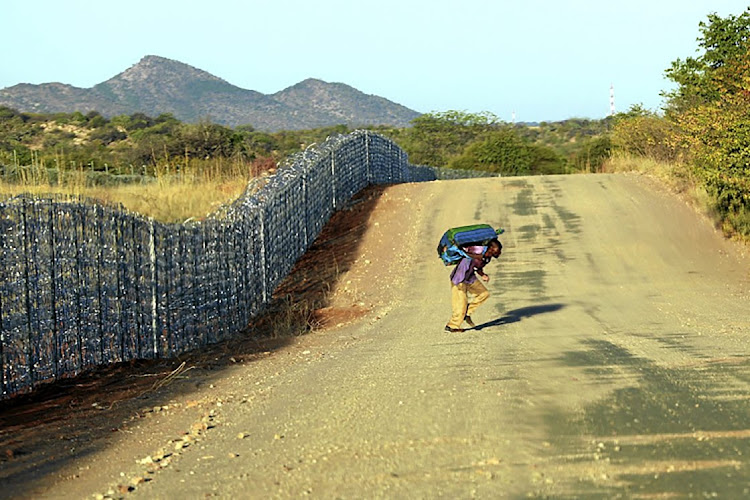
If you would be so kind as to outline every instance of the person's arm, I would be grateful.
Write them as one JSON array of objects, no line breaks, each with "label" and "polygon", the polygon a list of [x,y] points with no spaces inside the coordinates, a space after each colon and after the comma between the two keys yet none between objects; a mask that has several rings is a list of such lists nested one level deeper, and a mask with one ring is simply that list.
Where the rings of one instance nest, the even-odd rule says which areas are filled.
[{"label": "person's arm", "polygon": [[475,271],[484,282],[488,282],[490,278],[483,270],[485,263],[486,262],[482,260],[480,265],[476,266]]}]

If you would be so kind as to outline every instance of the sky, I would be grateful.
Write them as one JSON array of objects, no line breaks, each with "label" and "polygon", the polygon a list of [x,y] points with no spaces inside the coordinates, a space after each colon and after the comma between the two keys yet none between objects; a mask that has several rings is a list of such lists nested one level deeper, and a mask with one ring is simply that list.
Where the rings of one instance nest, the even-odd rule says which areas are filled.
[{"label": "sky", "polygon": [[699,23],[713,12],[722,17],[741,14],[749,3],[735,0],[512,0],[385,0],[360,2],[352,0],[131,0],[123,3],[97,0],[2,0],[0,39],[0,89],[20,83],[60,82],[87,89],[126,70],[148,54],[177,60],[213,74],[237,86],[270,94],[309,78],[348,84],[367,94],[378,95],[422,113],[444,111],[489,112],[506,122],[556,121],[571,118],[603,118],[610,112],[610,86],[614,86],[616,111],[627,111],[634,103],[658,112],[664,103],[660,93],[674,87],[663,75],[672,61],[698,55]]}]

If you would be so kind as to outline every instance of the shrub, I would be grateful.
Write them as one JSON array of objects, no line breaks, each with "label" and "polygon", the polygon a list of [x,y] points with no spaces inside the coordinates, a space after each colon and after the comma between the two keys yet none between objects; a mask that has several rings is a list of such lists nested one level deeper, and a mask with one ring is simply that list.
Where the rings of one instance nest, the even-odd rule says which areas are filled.
[{"label": "shrub", "polygon": [[511,129],[501,129],[488,134],[482,139],[472,142],[461,155],[450,163],[450,168],[467,169],[474,169],[506,175],[525,175],[530,173],[534,159],[531,147],[524,141]]},{"label": "shrub", "polygon": [[638,155],[664,162],[671,162],[678,159],[680,150],[677,146],[676,133],[673,124],[664,118],[636,106],[628,113],[619,115],[615,123],[612,134],[611,143],[612,147],[629,154]]}]

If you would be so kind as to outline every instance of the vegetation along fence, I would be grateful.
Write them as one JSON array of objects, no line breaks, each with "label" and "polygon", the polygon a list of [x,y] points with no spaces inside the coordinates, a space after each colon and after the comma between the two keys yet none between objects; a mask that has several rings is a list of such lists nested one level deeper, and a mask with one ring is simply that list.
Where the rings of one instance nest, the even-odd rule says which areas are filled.
[{"label": "vegetation along fence", "polygon": [[239,199],[200,222],[163,224],[120,209],[88,201],[57,198],[16,197],[0,204],[0,372],[3,399],[31,390],[41,382],[74,375],[98,365],[138,359],[165,358],[226,338],[244,328],[269,300],[270,295],[317,236],[334,211],[367,185],[429,180],[467,175],[409,164],[406,154],[391,141],[371,132],[361,131],[329,139],[323,144],[291,157],[260,189],[248,189]]}]

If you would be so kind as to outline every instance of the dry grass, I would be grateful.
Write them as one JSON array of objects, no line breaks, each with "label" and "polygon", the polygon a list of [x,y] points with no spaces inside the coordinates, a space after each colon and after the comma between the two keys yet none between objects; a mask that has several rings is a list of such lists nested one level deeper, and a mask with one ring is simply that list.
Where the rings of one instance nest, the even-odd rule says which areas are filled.
[{"label": "dry grass", "polygon": [[324,324],[315,316],[321,302],[313,300],[308,297],[294,297],[289,295],[275,298],[269,306],[267,312],[254,320],[253,325],[256,332],[268,338],[279,338],[303,335],[322,328]]},{"label": "dry grass", "polygon": [[602,172],[608,173],[625,172],[634,172],[654,177],[674,192],[682,196],[700,212],[709,217],[715,224],[720,225],[720,216],[715,210],[713,201],[703,186],[698,181],[689,166],[683,163],[673,163],[661,162],[650,158],[616,154],[607,160],[602,167]]},{"label": "dry grass", "polygon": [[235,178],[233,179],[221,179],[197,182],[174,181],[170,182],[161,182],[145,185],[129,185],[110,188],[92,188],[83,193],[85,196],[109,202],[122,204],[128,210],[148,216],[160,221],[173,223],[202,218],[214,211],[220,206],[237,198],[244,190],[248,183],[248,178]]},{"label": "dry grass", "polygon": [[50,178],[47,170],[42,168],[30,168],[23,171],[23,175],[19,182],[13,183],[0,182],[0,199],[22,194],[43,195],[56,194],[90,198],[113,204],[120,204],[129,210],[160,221],[170,223],[182,222],[189,219],[200,219],[216,210],[219,206],[231,202],[243,193],[251,177],[247,170],[234,169],[190,171],[176,175],[167,169],[158,170],[155,178],[145,178],[147,182],[136,184],[123,184],[111,186],[91,185],[85,173],[81,171],[66,172],[65,181],[60,181]]},{"label": "dry grass", "polygon": [[681,192],[685,191],[697,183],[692,173],[687,165],[680,163],[670,163],[662,162],[646,157],[640,157],[620,154],[616,154],[606,160],[602,168],[603,172],[636,172],[651,175],[658,178],[675,190]]}]

